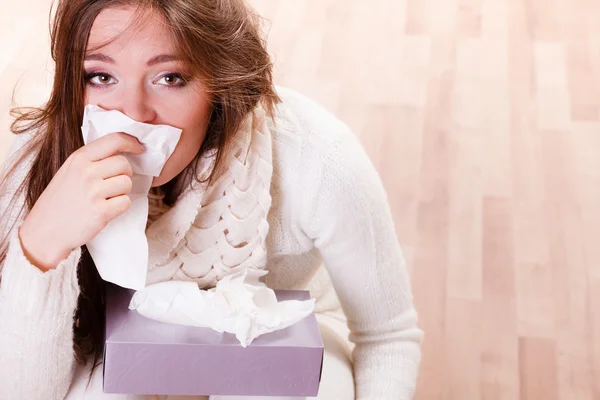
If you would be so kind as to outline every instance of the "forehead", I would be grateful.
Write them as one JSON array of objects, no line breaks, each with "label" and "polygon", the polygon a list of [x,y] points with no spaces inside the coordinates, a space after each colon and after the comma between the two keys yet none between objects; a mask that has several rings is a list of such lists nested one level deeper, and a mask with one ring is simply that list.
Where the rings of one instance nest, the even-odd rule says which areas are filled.
[{"label": "forehead", "polygon": [[87,47],[88,52],[102,48],[102,52],[115,53],[128,53],[132,51],[148,53],[163,52],[171,52],[175,51],[174,41],[172,35],[163,17],[156,12],[129,7],[111,8],[103,10],[96,18],[91,29]]}]

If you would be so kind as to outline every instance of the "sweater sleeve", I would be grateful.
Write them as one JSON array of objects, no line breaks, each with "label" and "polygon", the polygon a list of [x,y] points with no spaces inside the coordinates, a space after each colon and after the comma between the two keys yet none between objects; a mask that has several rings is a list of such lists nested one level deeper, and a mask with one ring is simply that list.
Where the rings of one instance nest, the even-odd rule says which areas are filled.
[{"label": "sweater sleeve", "polygon": [[[24,217],[24,195],[17,193],[17,189],[27,174],[31,159],[24,159],[10,175],[0,194],[0,236],[7,247],[6,255],[0,266],[0,391],[4,400],[39,399],[58,400],[64,398],[72,381],[75,365],[73,349],[73,318],[79,293],[76,268],[80,257],[80,249],[75,250],[53,270],[44,273],[30,263],[24,254],[19,238],[18,231]],[[9,159],[25,144],[26,136],[16,138]],[[8,163],[4,171],[8,171]]]},{"label": "sweater sleeve", "polygon": [[320,252],[347,318],[351,341],[356,345],[353,352],[353,358],[357,400],[408,400],[413,398],[421,355],[420,345],[423,333],[417,326],[417,314],[413,305],[410,281],[395,230],[389,206],[380,178],[361,145],[350,132],[337,140],[315,163],[319,165],[316,182],[304,182],[303,200],[307,224],[304,229]]}]

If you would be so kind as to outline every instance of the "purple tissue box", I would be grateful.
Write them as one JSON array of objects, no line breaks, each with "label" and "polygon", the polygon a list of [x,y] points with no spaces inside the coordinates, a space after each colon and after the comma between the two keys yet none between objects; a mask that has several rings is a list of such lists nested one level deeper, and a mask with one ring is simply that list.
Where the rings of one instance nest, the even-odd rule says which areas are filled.
[{"label": "purple tissue box", "polygon": [[[104,393],[111,393],[145,395],[217,395],[270,396],[289,396],[310,397],[317,396],[321,377],[324,348],[317,321],[314,314],[285,329],[260,336],[248,348],[243,348],[233,334],[219,333],[209,328],[198,328],[162,323],[142,317],[135,311],[130,311],[128,307],[133,291],[109,284],[107,289],[106,312],[106,334],[104,356]],[[276,291],[278,300],[308,300],[310,296],[308,291]]]}]

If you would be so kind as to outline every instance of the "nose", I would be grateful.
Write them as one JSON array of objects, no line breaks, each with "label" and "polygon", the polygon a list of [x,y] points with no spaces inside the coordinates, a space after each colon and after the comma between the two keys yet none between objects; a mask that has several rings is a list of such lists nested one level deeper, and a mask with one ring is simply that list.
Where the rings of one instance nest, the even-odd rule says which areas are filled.
[{"label": "nose", "polygon": [[131,87],[127,87],[121,94],[120,105],[116,108],[123,113],[136,121],[146,123],[152,123],[156,118],[156,111],[152,105],[150,97],[146,92],[143,85],[132,85]]}]

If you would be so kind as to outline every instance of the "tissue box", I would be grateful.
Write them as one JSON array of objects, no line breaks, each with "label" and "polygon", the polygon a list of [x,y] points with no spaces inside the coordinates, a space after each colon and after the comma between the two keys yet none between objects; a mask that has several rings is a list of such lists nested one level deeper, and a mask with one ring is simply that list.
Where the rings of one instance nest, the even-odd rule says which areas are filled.
[{"label": "tissue box", "polygon": [[[324,348],[317,321],[314,314],[285,329],[257,337],[247,349],[241,346],[234,335],[217,332],[209,328],[189,327],[163,323],[148,319],[127,308],[134,292],[111,284],[107,284],[106,311],[106,331],[104,357],[104,376],[103,389],[105,393],[147,395],[229,395],[252,396],[287,396],[310,397],[317,396],[321,377]],[[308,291],[275,291],[279,301],[288,300],[307,300],[311,297]]]}]

